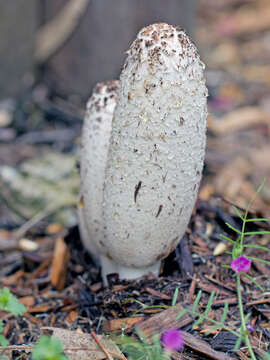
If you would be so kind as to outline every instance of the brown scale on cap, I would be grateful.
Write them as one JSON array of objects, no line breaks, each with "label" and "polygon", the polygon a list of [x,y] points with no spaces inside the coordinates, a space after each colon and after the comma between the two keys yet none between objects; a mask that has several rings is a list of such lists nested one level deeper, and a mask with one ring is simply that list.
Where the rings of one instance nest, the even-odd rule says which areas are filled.
[{"label": "brown scale on cap", "polygon": [[[146,56],[151,72],[154,74],[155,64],[167,66],[165,58],[174,56],[178,49],[179,55],[179,68],[184,66],[183,61],[184,57],[189,57],[189,61],[194,61],[198,55],[196,47],[192,41],[181,27],[169,25],[165,23],[157,23],[144,28],[140,31],[136,39],[131,46],[130,50],[127,52],[130,54],[129,61],[138,62],[140,63],[144,61]],[[174,45],[172,45],[172,38],[178,39],[178,45],[176,40]],[[127,65],[125,62],[124,69],[125,69]],[[179,42],[181,46],[178,48]]]},{"label": "brown scale on cap", "polygon": [[[109,97],[111,99],[117,98],[116,97],[117,90],[119,86],[119,82],[118,80],[114,80],[114,81],[103,82],[99,83],[96,84],[93,90],[93,94],[89,100],[89,105],[87,108],[87,113],[92,112],[94,109],[97,113],[103,111],[104,107],[105,107]],[[99,96],[102,95],[104,96]]]},{"label": "brown scale on cap", "polygon": [[97,93],[98,94],[105,93],[103,92],[110,94],[118,89],[119,83],[119,81],[117,80],[112,80],[114,81],[101,82],[96,84],[93,90],[93,94]]}]

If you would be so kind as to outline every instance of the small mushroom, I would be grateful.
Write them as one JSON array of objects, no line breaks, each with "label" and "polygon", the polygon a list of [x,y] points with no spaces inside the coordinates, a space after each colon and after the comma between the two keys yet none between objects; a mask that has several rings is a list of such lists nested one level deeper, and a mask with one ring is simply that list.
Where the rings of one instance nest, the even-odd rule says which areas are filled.
[{"label": "small mushroom", "polygon": [[119,81],[108,81],[110,82],[99,83],[95,86],[93,93],[88,102],[82,132],[81,145],[80,170],[81,180],[78,211],[80,233],[82,241],[85,247],[92,255],[98,263],[99,253],[97,244],[104,242],[103,198],[103,194],[105,174],[105,170],[107,158],[113,113],[116,105],[116,93],[119,85]]},{"label": "small mushroom", "polygon": [[[155,274],[159,273],[161,259],[165,258],[176,246],[184,234],[194,206],[203,167],[206,140],[207,90],[204,77],[204,66],[193,43],[182,29],[163,23],[159,23],[143,28],[129,49],[127,58],[121,74],[117,102],[114,110],[111,133],[105,136],[106,140],[98,145],[100,149],[93,151],[97,139],[101,140],[101,135],[93,132],[93,125],[84,125],[83,142],[85,150],[82,154],[82,191],[85,207],[85,220],[90,235],[84,242],[93,253],[98,255],[102,268],[103,280],[108,273],[117,272],[121,278],[135,278],[151,272]],[[93,159],[98,155],[99,150],[103,160]],[[104,147],[109,138],[110,145],[107,151]]]}]

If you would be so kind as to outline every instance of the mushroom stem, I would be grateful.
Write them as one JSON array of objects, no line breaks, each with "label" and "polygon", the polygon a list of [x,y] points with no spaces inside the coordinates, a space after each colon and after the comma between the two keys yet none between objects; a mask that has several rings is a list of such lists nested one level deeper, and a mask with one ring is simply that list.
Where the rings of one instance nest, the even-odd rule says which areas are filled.
[{"label": "mushroom stem", "polygon": [[107,275],[110,274],[114,273],[118,273],[120,279],[131,279],[138,278],[151,273],[156,276],[158,276],[160,271],[161,261],[159,261],[156,263],[150,266],[143,267],[137,268],[124,266],[118,263],[111,260],[105,255],[101,255],[100,258],[100,263],[102,270],[102,276],[104,284],[107,284]]}]

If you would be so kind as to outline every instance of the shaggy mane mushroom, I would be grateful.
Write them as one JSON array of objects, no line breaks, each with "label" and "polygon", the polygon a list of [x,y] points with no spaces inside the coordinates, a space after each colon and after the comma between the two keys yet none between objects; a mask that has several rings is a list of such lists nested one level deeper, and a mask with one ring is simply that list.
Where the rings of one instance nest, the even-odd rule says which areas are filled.
[{"label": "shaggy mane mushroom", "polygon": [[[99,222],[105,226],[94,235],[93,216],[87,209],[95,206],[89,204],[94,191],[94,184],[90,185],[92,195],[85,195],[89,190],[88,186],[93,180],[93,173],[87,171],[88,163],[92,162],[92,171],[96,172],[93,156],[86,161],[82,150],[82,192],[85,204],[84,219],[91,234],[85,242],[100,259],[104,280],[108,273],[117,272],[121,278],[135,278],[151,272],[158,275],[161,259],[165,258],[176,246],[184,234],[194,206],[203,168],[206,138],[207,92],[204,76],[204,65],[201,61],[195,45],[181,28],[162,23],[157,23],[144,28],[140,31],[129,49],[127,58],[120,77],[120,83],[115,107],[111,114],[111,132],[104,142],[108,140],[108,151],[106,155],[101,143],[103,157],[106,157],[106,168],[103,172],[104,178],[96,176],[95,181],[100,181],[98,198],[103,200],[96,213]],[[84,140],[84,148],[93,148],[92,140]],[[83,131],[83,139],[88,136]]]}]

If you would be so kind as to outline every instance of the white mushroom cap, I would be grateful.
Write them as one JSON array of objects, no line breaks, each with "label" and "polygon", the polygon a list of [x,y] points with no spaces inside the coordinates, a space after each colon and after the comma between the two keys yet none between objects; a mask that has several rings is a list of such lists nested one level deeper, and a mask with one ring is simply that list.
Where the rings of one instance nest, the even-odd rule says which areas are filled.
[{"label": "white mushroom cap", "polygon": [[204,76],[204,65],[200,60],[196,47],[182,29],[163,23],[151,25],[141,30],[130,48],[120,79],[119,97],[114,115],[106,172],[104,198],[105,241],[100,239],[97,244],[103,255],[102,263],[109,263],[103,274],[116,268],[121,272],[120,276],[130,278],[146,273],[151,269],[158,269],[159,262],[173,250],[183,236],[194,206],[203,167],[206,137],[206,119],[207,111],[206,102],[207,92]]},{"label": "white mushroom cap", "polygon": [[116,102],[116,95],[119,84],[119,81],[109,81],[111,82],[99,83],[96,85],[90,98],[87,104],[87,108],[82,131],[81,147],[80,166],[81,177],[80,200],[78,211],[81,237],[85,247],[89,250],[96,260],[99,258],[98,244],[104,242],[103,200],[103,194],[106,162],[108,153],[109,141],[111,133],[111,125]]}]

